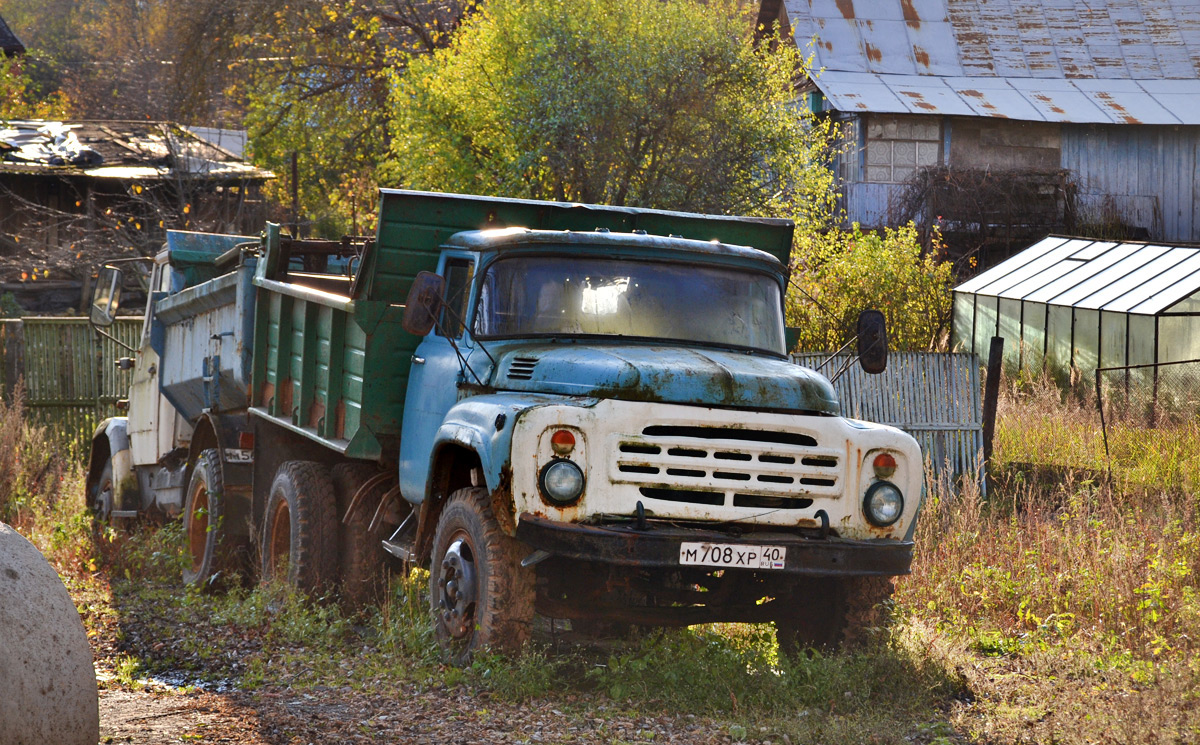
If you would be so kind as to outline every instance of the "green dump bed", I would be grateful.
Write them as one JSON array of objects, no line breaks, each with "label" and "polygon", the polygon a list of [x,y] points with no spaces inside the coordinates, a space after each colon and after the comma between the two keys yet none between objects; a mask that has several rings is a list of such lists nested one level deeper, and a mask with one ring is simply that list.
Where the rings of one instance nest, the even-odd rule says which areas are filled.
[{"label": "green dump bed", "polygon": [[290,258],[299,254],[273,225],[268,231],[266,251],[254,281],[259,290],[255,322],[251,404],[253,412],[355,458],[381,460],[397,450],[411,358],[420,340],[402,330],[403,303],[413,280],[420,271],[436,271],[441,247],[449,236],[465,230],[513,227],[585,231],[606,228],[614,233],[643,230],[649,233],[752,246],[773,254],[787,265],[791,245],[793,225],[785,220],[711,216],[651,210],[382,189],[377,239],[349,264],[350,271],[301,272]]}]

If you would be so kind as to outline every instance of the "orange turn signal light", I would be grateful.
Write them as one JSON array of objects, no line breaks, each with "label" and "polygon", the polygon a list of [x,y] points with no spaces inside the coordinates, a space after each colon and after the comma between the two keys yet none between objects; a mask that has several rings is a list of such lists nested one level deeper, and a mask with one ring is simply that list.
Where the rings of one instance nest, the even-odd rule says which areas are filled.
[{"label": "orange turn signal light", "polygon": [[555,454],[560,456],[564,456],[572,452],[576,445],[576,439],[572,432],[564,429],[555,432],[551,437],[551,447]]},{"label": "orange turn signal light", "polygon": [[873,467],[876,477],[880,479],[885,479],[889,478],[895,473],[897,466],[896,460],[891,454],[885,453],[880,453],[873,459]]}]

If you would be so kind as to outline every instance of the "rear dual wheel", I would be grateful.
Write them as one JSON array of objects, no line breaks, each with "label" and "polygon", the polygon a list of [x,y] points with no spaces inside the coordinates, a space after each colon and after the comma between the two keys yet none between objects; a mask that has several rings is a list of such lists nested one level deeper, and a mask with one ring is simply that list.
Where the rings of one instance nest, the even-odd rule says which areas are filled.
[{"label": "rear dual wheel", "polygon": [[308,594],[319,595],[332,587],[337,578],[337,554],[336,493],[329,469],[322,464],[306,461],[288,461],[281,465],[272,484],[266,507],[261,550],[261,575],[264,581],[281,580]]},{"label": "rear dual wheel", "polygon": [[[369,529],[382,494],[363,494],[348,520],[338,520],[337,526],[340,573],[340,594],[345,607],[354,610],[378,603],[387,587],[388,571],[388,557],[382,547],[382,537]],[[332,478],[337,498],[337,516],[345,516],[356,494],[373,478],[380,474],[380,469],[370,463],[341,463],[332,469]],[[375,492],[385,491],[381,486]]]}]

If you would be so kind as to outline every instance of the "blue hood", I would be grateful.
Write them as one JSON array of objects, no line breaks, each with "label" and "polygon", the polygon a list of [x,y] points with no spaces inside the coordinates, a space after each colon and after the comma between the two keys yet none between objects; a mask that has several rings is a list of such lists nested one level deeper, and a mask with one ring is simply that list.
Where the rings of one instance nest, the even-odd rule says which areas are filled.
[{"label": "blue hood", "polygon": [[492,382],[495,389],[631,400],[839,414],[841,409],[832,385],[818,373],[781,359],[730,351],[636,344],[607,345],[591,343],[533,344],[507,347],[497,355],[498,371]]}]

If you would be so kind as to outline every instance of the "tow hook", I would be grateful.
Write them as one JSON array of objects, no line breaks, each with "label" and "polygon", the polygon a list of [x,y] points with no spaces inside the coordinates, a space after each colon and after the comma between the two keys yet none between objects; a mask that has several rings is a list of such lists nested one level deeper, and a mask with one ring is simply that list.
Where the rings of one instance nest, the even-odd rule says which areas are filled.
[{"label": "tow hook", "polygon": [[820,519],[821,525],[819,535],[820,540],[828,537],[830,524],[829,517],[825,510],[822,509],[817,511],[814,516]]}]

